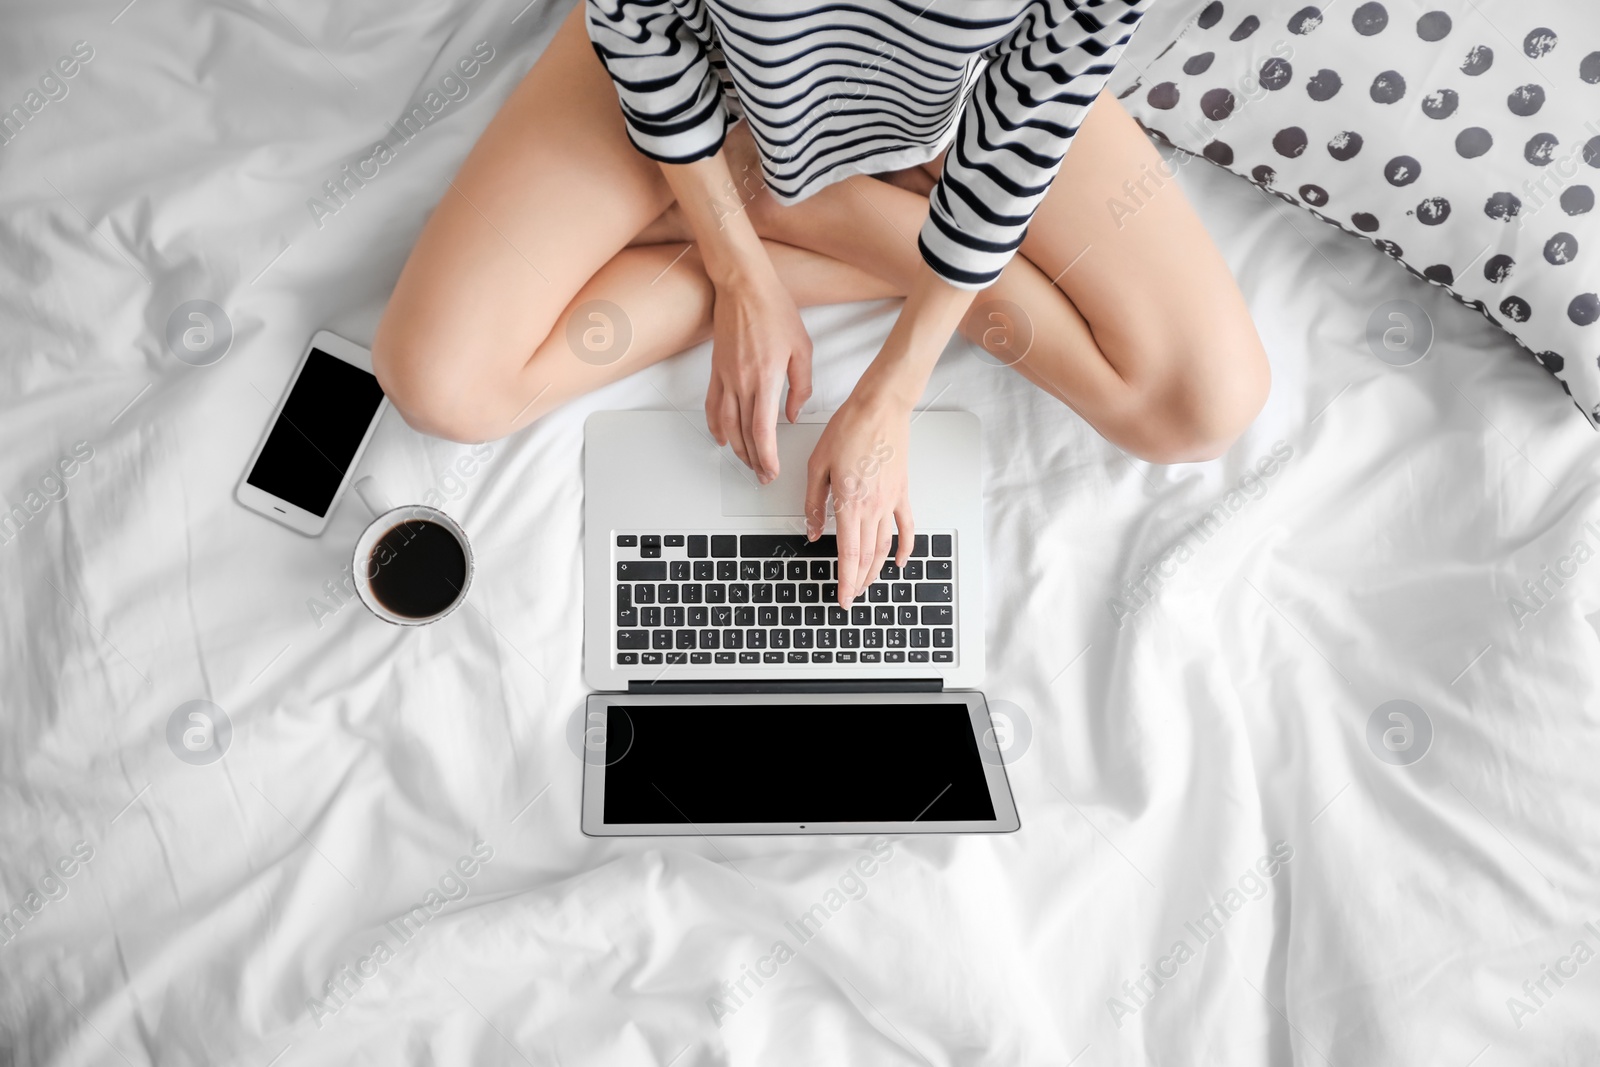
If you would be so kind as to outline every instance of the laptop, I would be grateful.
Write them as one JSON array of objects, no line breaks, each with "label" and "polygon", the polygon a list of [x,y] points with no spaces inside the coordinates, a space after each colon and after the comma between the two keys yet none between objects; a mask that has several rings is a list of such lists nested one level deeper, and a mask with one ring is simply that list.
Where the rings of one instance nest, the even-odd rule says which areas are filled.
[{"label": "laptop", "polygon": [[806,541],[803,514],[806,466],[826,420],[777,425],[780,475],[765,487],[729,450],[717,447],[700,418],[676,411],[596,412],[585,424],[584,667],[591,694],[585,712],[582,830],[591,836],[1011,832],[1020,825],[985,700],[976,689],[984,674],[981,426],[971,413],[927,410],[915,415],[910,430],[910,498],[917,528],[906,567],[889,562],[847,610],[838,605],[833,517],[816,543]]}]

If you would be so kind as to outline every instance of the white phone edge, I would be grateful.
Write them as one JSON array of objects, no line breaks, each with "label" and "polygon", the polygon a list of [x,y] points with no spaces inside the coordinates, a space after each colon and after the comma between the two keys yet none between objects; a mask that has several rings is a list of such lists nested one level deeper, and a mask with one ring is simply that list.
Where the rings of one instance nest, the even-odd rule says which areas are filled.
[{"label": "white phone edge", "polygon": [[350,483],[376,428],[389,406],[387,397],[383,398],[369,422],[364,434],[324,515],[318,516],[251,485],[247,481],[300,376],[313,349],[318,349],[372,373],[372,359],[369,349],[325,330],[318,330],[308,341],[237,483],[234,496],[240,505],[308,537],[319,537],[325,530],[337,506]]}]

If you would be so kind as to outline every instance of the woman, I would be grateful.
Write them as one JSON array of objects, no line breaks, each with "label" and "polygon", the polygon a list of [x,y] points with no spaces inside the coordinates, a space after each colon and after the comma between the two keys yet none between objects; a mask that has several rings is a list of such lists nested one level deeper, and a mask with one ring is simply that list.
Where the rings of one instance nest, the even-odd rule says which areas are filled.
[{"label": "woman", "polygon": [[[869,584],[899,529],[901,565],[912,544],[905,461],[912,410],[952,332],[1005,348],[1004,323],[1034,339],[1014,369],[1072,408],[1113,444],[1154,463],[1217,457],[1260,411],[1270,381],[1264,353],[1230,273],[1176,184],[1153,176],[1162,160],[1103,84],[1149,0],[865,0],[756,5],[718,0],[589,0],[574,10],[483,135],[423,230],[373,343],[378,376],[393,403],[418,430],[465,442],[503,437],[570,399],[712,337],[712,371],[704,409],[711,434],[766,481],[777,475],[777,410],[794,421],[811,392],[811,346],[796,307],[902,295],[906,300],[888,339],[825,430],[808,464],[807,529],[818,536],[830,496],[836,513],[841,606]],[[632,340],[619,360],[586,358],[570,342],[607,305],[625,315]],[[886,459],[864,486],[853,476],[867,456]],[[1126,188],[1143,189],[1139,210],[1128,218]]]}]

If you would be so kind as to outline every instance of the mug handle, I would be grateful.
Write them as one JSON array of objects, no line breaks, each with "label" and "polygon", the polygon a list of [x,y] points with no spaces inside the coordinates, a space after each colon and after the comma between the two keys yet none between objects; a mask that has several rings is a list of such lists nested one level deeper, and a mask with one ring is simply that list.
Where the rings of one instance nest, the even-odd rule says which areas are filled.
[{"label": "mug handle", "polygon": [[354,487],[357,493],[374,518],[392,510],[392,506],[373,475],[367,475],[357,480]]}]

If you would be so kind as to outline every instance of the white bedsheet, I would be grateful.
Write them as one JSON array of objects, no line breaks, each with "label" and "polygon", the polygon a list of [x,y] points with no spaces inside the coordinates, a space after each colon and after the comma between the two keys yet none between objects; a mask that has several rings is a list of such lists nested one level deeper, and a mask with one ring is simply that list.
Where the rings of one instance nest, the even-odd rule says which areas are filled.
[{"label": "white bedsheet", "polygon": [[[423,438],[387,418],[363,464],[397,501],[439,489],[473,537],[480,569],[470,608],[431,628],[400,631],[328,598],[366,514],[352,495],[320,539],[303,539],[236,506],[231,489],[307,336],[321,326],[366,341],[419,226],[470,145],[567,7],[507,4],[118,3],[12,6],[0,50],[0,105],[17,104],[81,40],[94,54],[0,151],[0,489],[6,505],[40,506],[0,548],[0,901],[14,911],[0,953],[0,1063],[305,1064],[387,1063],[676,1064],[1576,1064],[1600,1057],[1600,613],[1600,471],[1594,435],[1541,371],[1480,319],[1361,246],[1201,162],[1179,172],[1247,292],[1274,364],[1268,410],[1223,461],[1164,469],[1128,460],[1038,390],[953,343],[929,387],[930,404],[974,409],[986,423],[990,694],[1032,733],[1010,770],[1024,828],[1016,835],[881,841],[868,878],[848,876],[874,842],[824,839],[593,841],[578,833],[580,767],[567,735],[580,701],[580,427],[590,410],[675,405],[696,419],[709,357],[700,347],[503,440],[467,479],[445,473],[467,449]],[[469,89],[320,227],[306,203],[482,41],[495,50]],[[888,329],[894,307],[875,303],[806,313],[817,342],[817,410],[836,405]],[[1416,301],[1438,327],[1432,354],[1407,369],[1380,364],[1362,342],[1369,312],[1392,297]],[[236,336],[219,364],[187,367],[164,347],[168,314],[194,298],[225,307]],[[1432,721],[1431,751],[1411,767],[1380,763],[1366,741],[1369,716],[1391,699],[1414,701]],[[224,708],[233,732],[222,760],[193,767],[168,749],[168,718],[191,699]],[[1150,564],[1167,573],[1142,608],[1124,592]],[[1549,566],[1573,575],[1535,603],[1522,588]],[[786,926],[819,903],[828,919],[808,941]],[[1245,476],[1276,449],[1281,462],[1258,482]],[[1190,528],[1221,501],[1205,538]],[[404,939],[392,923],[421,903]]]}]

